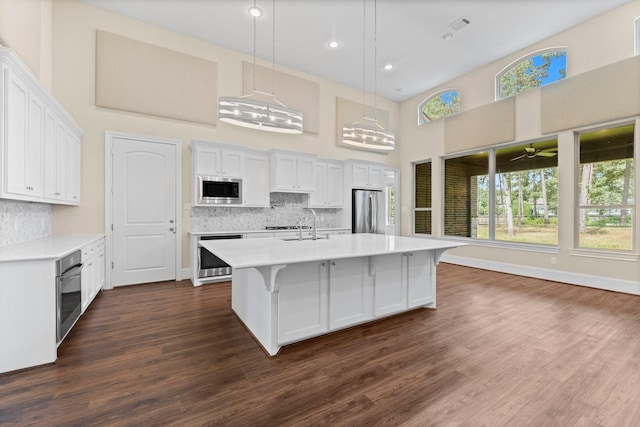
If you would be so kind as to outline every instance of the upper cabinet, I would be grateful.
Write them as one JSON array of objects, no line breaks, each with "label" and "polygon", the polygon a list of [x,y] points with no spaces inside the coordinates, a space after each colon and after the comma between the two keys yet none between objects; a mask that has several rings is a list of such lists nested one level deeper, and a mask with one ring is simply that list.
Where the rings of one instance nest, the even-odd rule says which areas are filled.
[{"label": "upper cabinet", "polygon": [[271,192],[310,193],[315,192],[314,162],[315,164],[314,156],[302,153],[298,153],[279,151],[272,151],[270,158],[270,163],[271,175],[270,184]]},{"label": "upper cabinet", "polygon": [[213,177],[243,178],[244,173],[244,152],[236,149],[228,148],[224,148],[207,143],[202,143],[194,140],[192,149],[194,149],[195,155],[196,174]]},{"label": "upper cabinet", "polygon": [[308,200],[308,207],[313,208],[343,208],[344,183],[343,176],[343,167],[341,162],[329,161],[316,161],[314,167],[315,191],[310,194]]},{"label": "upper cabinet", "polygon": [[[0,198],[50,203],[71,204],[79,204],[80,148],[80,142],[83,132],[12,50],[7,48],[0,48],[0,63],[2,78],[2,102],[0,106],[2,120],[4,124],[0,138],[2,160],[0,166],[3,170],[0,191]],[[68,139],[74,140],[73,160],[69,160]],[[70,179],[74,184],[73,198],[68,192]]]},{"label": "upper cabinet", "polygon": [[384,165],[371,163],[357,162],[350,162],[347,166],[348,173],[350,173],[351,181],[351,186],[354,188],[375,189],[380,190],[384,188]]},{"label": "upper cabinet", "polygon": [[268,207],[270,202],[269,187],[269,159],[267,155],[262,153],[249,151],[245,155],[245,174],[243,182],[243,206],[250,207]]}]

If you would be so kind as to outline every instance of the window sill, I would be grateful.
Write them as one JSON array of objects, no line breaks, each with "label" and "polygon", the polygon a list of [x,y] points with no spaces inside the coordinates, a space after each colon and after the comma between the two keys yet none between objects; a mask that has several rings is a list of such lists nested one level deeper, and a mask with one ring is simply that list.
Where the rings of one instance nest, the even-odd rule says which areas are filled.
[{"label": "window sill", "polygon": [[627,261],[636,262],[640,259],[640,254],[628,252],[622,252],[606,251],[594,249],[571,249],[567,252],[572,256],[594,258],[603,259],[623,261]]},{"label": "window sill", "polygon": [[445,240],[463,242],[471,246],[489,247],[518,250],[542,253],[557,254],[560,252],[559,247],[554,245],[543,245],[495,241],[472,239],[473,238],[453,237],[449,236],[435,237],[431,235],[419,234],[410,234],[411,237]]}]

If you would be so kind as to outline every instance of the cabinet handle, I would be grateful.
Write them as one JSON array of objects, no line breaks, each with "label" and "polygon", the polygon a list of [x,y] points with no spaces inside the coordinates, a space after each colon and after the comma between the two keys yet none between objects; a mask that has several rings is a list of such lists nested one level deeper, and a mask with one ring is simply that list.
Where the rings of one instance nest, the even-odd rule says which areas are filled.
[{"label": "cabinet handle", "polygon": [[413,256],[413,253],[409,253],[409,256]]},{"label": "cabinet handle", "polygon": [[334,266],[337,264],[335,262],[331,262],[331,265]]},{"label": "cabinet handle", "polygon": [[401,255],[405,257],[408,255],[405,253],[404,253]]},{"label": "cabinet handle", "polygon": [[327,266],[326,265],[325,261],[324,263],[323,261],[320,265],[323,267]]}]

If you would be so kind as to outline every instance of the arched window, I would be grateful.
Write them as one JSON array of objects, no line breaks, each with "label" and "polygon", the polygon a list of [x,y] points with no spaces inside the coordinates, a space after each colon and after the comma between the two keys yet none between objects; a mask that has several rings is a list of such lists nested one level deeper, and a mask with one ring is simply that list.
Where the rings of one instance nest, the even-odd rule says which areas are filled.
[{"label": "arched window", "polygon": [[429,122],[435,121],[450,115],[459,113],[460,109],[460,96],[458,90],[448,89],[436,93],[430,96],[421,103],[418,110],[418,125],[422,125]]},{"label": "arched window", "polygon": [[566,50],[554,48],[540,52],[540,51],[518,60],[505,67],[496,77],[496,98],[501,99],[509,97],[536,87],[539,87],[566,78]]}]

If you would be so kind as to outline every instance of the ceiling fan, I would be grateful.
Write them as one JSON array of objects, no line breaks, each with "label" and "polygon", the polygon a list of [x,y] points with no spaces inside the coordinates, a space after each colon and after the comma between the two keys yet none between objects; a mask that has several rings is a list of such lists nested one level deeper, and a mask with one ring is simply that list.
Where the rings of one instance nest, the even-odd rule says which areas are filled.
[{"label": "ceiling fan", "polygon": [[557,147],[541,150],[533,147],[533,144],[530,144],[530,146],[524,148],[524,153],[509,160],[513,161],[518,160],[525,158],[531,159],[537,157],[552,157],[557,155]]}]

